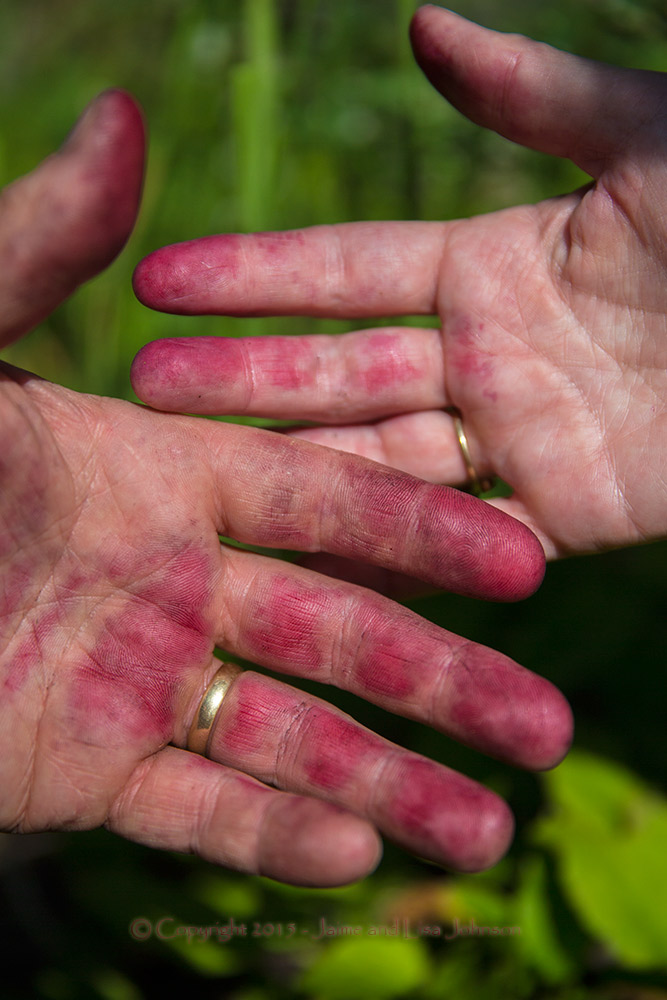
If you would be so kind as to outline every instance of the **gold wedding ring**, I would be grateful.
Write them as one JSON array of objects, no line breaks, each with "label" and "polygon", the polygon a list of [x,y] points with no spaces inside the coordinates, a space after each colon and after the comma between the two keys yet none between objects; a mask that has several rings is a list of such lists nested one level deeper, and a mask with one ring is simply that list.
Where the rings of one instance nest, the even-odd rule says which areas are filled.
[{"label": "gold wedding ring", "polygon": [[444,410],[452,417],[456,434],[468,477],[466,489],[475,496],[479,496],[492,488],[493,481],[487,478],[480,478],[473,463],[466,434],[464,428],[462,414],[456,407],[448,407]]},{"label": "gold wedding ring", "polygon": [[233,683],[243,671],[239,666],[229,663],[222,663],[205,692],[194,720],[189,731],[187,741],[187,750],[207,757],[211,733],[218,713],[224,699]]}]

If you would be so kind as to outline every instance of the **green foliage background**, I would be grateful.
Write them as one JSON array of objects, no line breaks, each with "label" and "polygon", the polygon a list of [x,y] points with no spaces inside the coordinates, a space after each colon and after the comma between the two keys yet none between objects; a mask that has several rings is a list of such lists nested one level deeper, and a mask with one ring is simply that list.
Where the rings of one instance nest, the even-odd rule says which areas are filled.
[{"label": "green foliage background", "polygon": [[[449,596],[420,601],[416,610],[447,627],[498,648],[557,682],[573,703],[578,725],[575,751],[559,769],[542,777],[521,774],[342,694],[331,695],[363,723],[488,783],[507,797],[517,816],[517,840],[507,860],[485,876],[450,876],[389,846],[377,874],[348,890],[306,891],[215,870],[193,859],[158,855],[100,833],[0,839],[0,913],[3,953],[1,996],[122,1000],[191,992],[202,998],[459,998],[667,998],[667,804],[656,789],[664,774],[664,713],[657,690],[663,678],[664,544],[551,566],[540,594],[516,607],[484,605]],[[138,229],[119,260],[6,355],[10,361],[78,389],[129,397],[128,365],[139,346],[154,337],[195,334],[338,332],[350,324],[306,320],[187,319],[152,314],[133,300],[129,279],[136,260],[158,245],[219,231],[279,228],[355,219],[459,217],[556,194],[583,180],[571,166],[513,146],[468,124],[433,92],[413,64],[406,36],[412,0],[5,0],[0,7],[0,179],[4,184],[32,167],[62,141],[77,114],[98,91],[112,85],[129,88],[143,103],[152,137],[145,197]],[[667,69],[667,18],[660,0],[513,0],[460,0],[459,12],[501,30],[520,31],[583,55],[654,69]],[[226,943],[169,937],[177,926],[224,927],[232,919],[247,930]],[[360,928],[360,933],[317,939],[321,920]],[[139,940],[135,918],[160,921],[166,933]],[[505,928],[507,932],[451,936],[455,926]]]}]

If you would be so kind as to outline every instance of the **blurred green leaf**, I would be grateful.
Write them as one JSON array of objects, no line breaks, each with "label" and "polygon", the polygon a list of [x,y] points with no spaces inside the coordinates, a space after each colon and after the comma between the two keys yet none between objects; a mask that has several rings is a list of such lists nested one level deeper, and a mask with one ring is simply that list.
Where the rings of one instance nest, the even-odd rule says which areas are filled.
[{"label": "blurred green leaf", "polygon": [[623,767],[608,760],[580,752],[573,752],[559,768],[543,777],[554,812],[538,824],[536,839],[550,847],[556,858],[564,892],[586,928],[603,942],[615,958],[635,968],[667,967],[667,867],[664,862],[667,839],[667,801]]},{"label": "blurred green leaf", "polygon": [[103,1000],[142,1000],[142,994],[133,983],[117,970],[113,969],[101,970],[94,978],[94,987]]},{"label": "blurred green leaf", "polygon": [[458,919],[461,923],[473,919],[479,924],[505,926],[513,923],[512,903],[504,889],[481,882],[470,876],[457,879],[445,892],[447,914],[450,920]]},{"label": "blurred green leaf", "polygon": [[460,1000],[464,997],[470,997],[476,1000],[497,1000],[507,998],[518,1000],[535,996],[536,975],[518,960],[516,954],[503,954],[498,961],[490,963],[479,947],[479,943],[471,944],[468,948],[457,947],[446,954],[445,959],[437,968],[430,979],[424,995],[435,1000]]},{"label": "blurred green leaf", "polygon": [[333,940],[302,978],[302,988],[324,1000],[365,1000],[370,997],[380,1000],[399,996],[418,987],[428,979],[431,967],[427,951],[421,939],[393,940],[382,938],[355,937]]},{"label": "blurred green leaf", "polygon": [[170,939],[166,942],[169,948],[181,957],[190,967],[201,975],[215,977],[225,977],[237,973],[241,967],[240,959],[229,943],[219,943],[213,936],[208,940],[179,936]]},{"label": "blurred green leaf", "polygon": [[225,917],[240,920],[251,917],[259,911],[261,903],[261,892],[257,883],[247,878],[243,880],[236,879],[231,875],[226,878],[213,873],[206,878],[199,878],[194,887],[194,895],[217,913]]},{"label": "blurred green leaf", "polygon": [[521,932],[512,942],[530,967],[536,970],[544,981],[550,985],[570,981],[578,970],[577,964],[568,954],[559,939],[553,916],[549,894],[545,859],[540,856],[529,856],[521,862],[520,880],[514,903],[514,918],[512,922],[521,928]]}]

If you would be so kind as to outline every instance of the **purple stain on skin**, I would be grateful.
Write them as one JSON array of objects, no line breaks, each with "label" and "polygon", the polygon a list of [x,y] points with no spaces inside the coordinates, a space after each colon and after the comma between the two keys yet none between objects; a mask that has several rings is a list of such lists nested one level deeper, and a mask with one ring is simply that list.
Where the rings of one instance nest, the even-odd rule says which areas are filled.
[{"label": "purple stain on skin", "polygon": [[268,658],[272,664],[286,666],[295,672],[315,676],[325,662],[330,642],[322,633],[321,622],[326,622],[336,606],[329,588],[305,585],[286,576],[277,576],[273,580],[269,591],[255,601],[250,619],[252,623],[244,632],[244,644],[249,656],[257,658],[259,662],[266,662]]},{"label": "purple stain on skin", "polygon": [[375,760],[379,759],[384,749],[383,742],[378,736],[361,728],[350,720],[343,718],[327,709],[311,709],[308,717],[309,733],[308,745],[303,767],[308,780],[316,789],[331,792],[340,790],[347,785],[351,787],[364,766],[364,761],[369,757]]},{"label": "purple stain on skin", "polygon": [[33,583],[33,566],[31,560],[21,560],[17,558],[12,564],[3,569],[0,579],[0,632],[4,620],[22,608],[26,597]]},{"label": "purple stain on skin", "polygon": [[188,314],[205,311],[215,288],[225,280],[234,280],[238,273],[239,237],[231,236],[223,238],[212,236],[189,242],[163,247],[142,260],[134,271],[133,288],[138,299],[145,305],[175,313]]},{"label": "purple stain on skin", "polygon": [[493,402],[497,402],[498,394],[492,386],[496,368],[495,359],[486,347],[483,335],[485,327],[483,323],[474,324],[468,317],[460,317],[447,326],[448,350],[448,364],[456,373],[460,381],[473,380],[482,390],[483,396]]},{"label": "purple stain on skin", "polygon": [[352,384],[357,383],[366,392],[373,396],[390,387],[396,388],[410,382],[419,382],[424,376],[425,372],[405,356],[404,338],[400,335],[385,331],[370,334],[361,348],[356,370],[351,373]]},{"label": "purple stain on skin", "polygon": [[45,649],[49,640],[58,624],[58,611],[53,609],[38,617],[35,624],[30,627],[29,634],[20,642],[18,647],[9,660],[5,670],[3,685],[5,692],[12,694],[19,692],[24,686],[31,672],[45,657]]},{"label": "purple stain on skin", "polygon": [[[349,518],[355,524],[354,547],[340,534],[335,554],[353,558],[363,555],[359,539],[377,540],[377,549],[390,548],[394,569],[415,575],[422,580],[461,594],[490,600],[511,601],[527,597],[537,589],[544,575],[545,557],[539,541],[524,525],[488,504],[450,488],[426,483],[402,473],[382,469],[382,473],[365,464],[350,465],[347,475],[351,509],[356,513]],[[396,531],[402,518],[403,531]]]},{"label": "purple stain on skin", "polygon": [[[133,280],[134,291],[141,302],[151,307],[178,314],[206,314],[247,315],[248,310],[235,304],[255,273],[274,272],[274,280],[285,280],[285,269],[291,264],[294,246],[302,247],[306,238],[303,233],[296,231],[283,233],[259,233],[248,236],[233,234],[210,236],[162,248],[142,260],[136,268]],[[252,315],[266,314],[263,304],[254,294]],[[223,301],[229,292],[229,304]],[[266,294],[270,298],[272,294],[270,287]]]},{"label": "purple stain on skin", "polygon": [[[153,405],[188,411],[219,413],[221,408],[243,412],[252,404],[253,413],[261,409],[266,391],[277,387],[288,392],[314,387],[318,376],[315,352],[308,342],[295,337],[255,338],[251,340],[200,337],[195,339],[185,338],[155,341],[142,348],[133,362],[131,378],[134,390],[142,400]],[[268,413],[271,409],[271,402],[265,407]]]},{"label": "purple stain on skin", "polygon": [[407,832],[412,850],[462,871],[478,871],[495,862],[508,848],[513,832],[513,820],[507,805],[493,793],[464,776],[451,772],[444,772],[433,762],[416,758],[401,763],[400,774],[394,783],[395,794],[387,807],[387,817],[394,835],[401,841]]},{"label": "purple stain on skin", "polygon": [[502,654],[485,648],[462,645],[451,669],[448,684],[444,694],[447,700],[452,735],[484,752],[519,766],[537,770],[554,766],[564,757],[571,743],[573,726],[571,709],[562,694],[547,680],[518,666]]},{"label": "purple stain on skin", "polygon": [[276,741],[280,736],[279,730],[283,723],[286,727],[293,716],[296,692],[284,688],[279,684],[257,674],[246,673],[235,682],[233,708],[229,707],[229,700],[225,700],[224,723],[214,731],[214,743],[216,750],[224,755],[224,760],[234,766],[241,766],[248,761],[249,755],[262,757],[270,755]]},{"label": "purple stain on skin", "polygon": [[[86,732],[96,733],[101,725],[106,727],[106,739],[111,747],[134,739],[141,745],[154,745],[155,739],[166,743],[172,736],[174,699],[190,670],[207,665],[213,650],[211,608],[213,556],[189,548],[173,558],[165,550],[162,561],[155,555],[156,568],[145,583],[136,587],[119,608],[104,609],[99,636],[73,676],[69,705],[70,723],[83,739]],[[130,579],[139,574],[139,569],[128,564],[124,567]]]}]

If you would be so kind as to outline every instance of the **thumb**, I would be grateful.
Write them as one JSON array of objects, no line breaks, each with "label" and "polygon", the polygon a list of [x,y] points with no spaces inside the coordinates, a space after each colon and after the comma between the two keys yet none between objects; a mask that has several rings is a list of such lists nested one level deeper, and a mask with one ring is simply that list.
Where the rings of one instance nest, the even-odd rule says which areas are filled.
[{"label": "thumb", "polygon": [[61,150],[46,159],[34,171],[5,188],[0,199],[0,346],[6,345],[37,324],[82,283],[107,266],[119,252],[129,236],[137,214],[143,178],[145,143],[143,121],[139,108],[128,94],[114,90],[103,93],[89,105]]},{"label": "thumb", "polygon": [[634,153],[641,147],[655,155],[656,144],[667,144],[667,131],[664,122],[667,88],[664,74],[622,69],[570,55],[518,35],[506,35],[483,28],[443,8],[428,5],[417,10],[411,25],[411,39],[417,62],[433,85],[469,119],[522,145],[553,155],[570,158],[592,177],[597,177],[623,155]]}]

